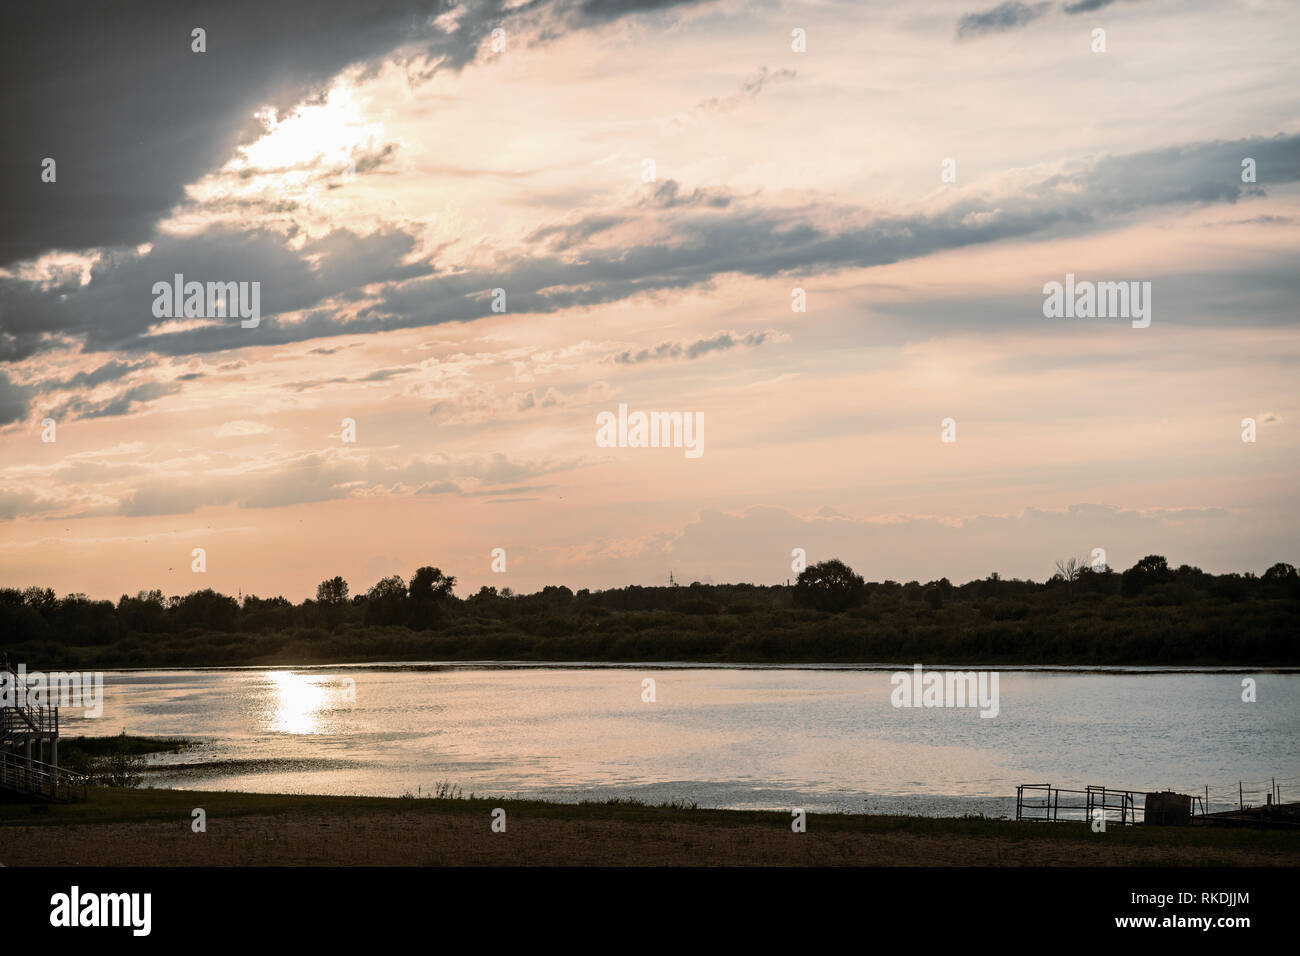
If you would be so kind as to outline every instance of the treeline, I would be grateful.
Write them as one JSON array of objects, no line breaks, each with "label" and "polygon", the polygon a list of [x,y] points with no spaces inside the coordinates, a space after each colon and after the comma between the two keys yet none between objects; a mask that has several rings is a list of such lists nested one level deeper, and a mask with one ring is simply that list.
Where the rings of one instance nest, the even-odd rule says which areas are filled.
[{"label": "treeline", "polygon": [[1210,574],[1186,565],[1172,569],[1163,557],[1152,554],[1121,573],[1072,560],[1057,562],[1057,572],[1043,583],[991,576],[957,586],[948,581],[868,582],[837,559],[805,568],[794,586],[708,585],[621,588],[599,591],[550,586],[529,595],[486,586],[464,599],[454,593],[456,580],[435,567],[419,567],[408,581],[394,575],[355,595],[341,576],[322,581],[314,598],[296,604],[282,597],[245,596],[241,602],[210,589],[165,598],[160,589],[122,596],[116,604],[73,593],[60,599],[49,588],[0,589],[0,647],[14,660],[36,667],[183,666],[395,660],[661,660],[786,662],[883,662],[1300,665],[1300,576],[1290,564],[1275,564],[1262,574]]}]

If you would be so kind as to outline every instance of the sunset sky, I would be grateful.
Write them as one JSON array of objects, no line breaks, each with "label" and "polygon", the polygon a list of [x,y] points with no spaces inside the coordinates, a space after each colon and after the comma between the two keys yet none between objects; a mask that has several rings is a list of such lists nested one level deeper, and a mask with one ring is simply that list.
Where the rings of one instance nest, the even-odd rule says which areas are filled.
[{"label": "sunset sky", "polygon": [[[594,588],[679,581],[780,583],[791,577],[791,549],[844,560],[870,580],[1050,576],[1055,560],[1100,549],[1120,569],[1153,552],[1218,573],[1295,562],[1300,270],[1300,6],[1292,2],[688,2],[627,0],[221,4],[202,14],[170,3],[25,5],[5,11],[0,119],[0,586],[44,585],[106,599],[148,588],[306,597],[336,573],[358,590],[429,563],[457,576],[461,596],[481,586]],[[1070,273],[1081,280],[1151,282],[1153,320],[1044,318],[1043,286]],[[152,286],[179,273],[194,281],[260,282],[261,324],[244,329],[237,318],[156,318]],[[598,447],[596,415],[628,409],[703,413],[703,450]],[[207,573],[191,572],[192,548],[206,549]],[[490,571],[492,549],[506,549],[507,573]],[[942,419],[955,419],[957,441],[941,442]],[[1257,442],[1241,441],[1245,417],[1257,420]],[[193,28],[206,30],[206,53],[191,50]],[[1257,182],[1242,182],[1244,158],[1255,160]]]}]

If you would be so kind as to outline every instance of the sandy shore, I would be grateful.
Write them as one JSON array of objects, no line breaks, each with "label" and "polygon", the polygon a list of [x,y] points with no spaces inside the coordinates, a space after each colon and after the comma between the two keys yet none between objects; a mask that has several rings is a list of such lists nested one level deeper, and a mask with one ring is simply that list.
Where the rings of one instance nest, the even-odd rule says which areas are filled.
[{"label": "sandy shore", "polygon": [[[247,794],[191,791],[95,789],[86,803],[45,807],[0,805],[0,862],[7,866],[89,865],[93,866],[432,865],[760,865],[951,866],[1300,865],[1300,833],[1245,829],[1112,827],[1098,835],[1082,824],[1018,824],[1004,821],[846,815],[808,815],[806,833],[792,833],[789,814],[646,807],[632,804],[563,805],[527,801],[396,799]],[[506,810],[506,833],[492,831],[493,809]],[[191,829],[196,807],[206,811],[206,833]]]}]

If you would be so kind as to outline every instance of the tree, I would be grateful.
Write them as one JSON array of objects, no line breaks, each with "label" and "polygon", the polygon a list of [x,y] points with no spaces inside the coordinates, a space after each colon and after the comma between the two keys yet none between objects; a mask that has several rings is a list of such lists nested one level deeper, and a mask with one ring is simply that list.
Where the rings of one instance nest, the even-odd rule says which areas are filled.
[{"label": "tree", "polygon": [[52,588],[27,587],[23,592],[23,597],[25,605],[47,617],[53,614],[57,606],[57,598]]},{"label": "tree", "polygon": [[806,567],[799,575],[794,590],[795,603],[804,607],[812,607],[819,610],[836,612],[861,604],[865,591],[865,583],[862,577],[854,573],[850,567],[836,558]]},{"label": "tree", "polygon": [[181,628],[197,628],[227,632],[235,630],[239,610],[239,606],[235,599],[209,588],[193,592],[177,600],[174,611]]},{"label": "tree", "polygon": [[319,583],[316,593],[316,600],[322,607],[328,625],[332,628],[337,627],[347,603],[349,591],[346,581],[339,575]]},{"label": "tree", "polygon": [[424,566],[416,570],[411,579],[409,589],[411,607],[410,624],[417,629],[430,627],[439,621],[447,601],[451,599],[456,580],[435,567]]},{"label": "tree", "polygon": [[162,591],[156,589],[149,591],[140,590],[134,598],[122,594],[117,607],[117,613],[123,624],[129,630],[144,633],[155,633],[164,630],[166,608]]},{"label": "tree", "polygon": [[394,575],[382,579],[368,591],[365,613],[365,623],[370,624],[397,624],[403,622],[407,592],[406,584],[400,576]]},{"label": "tree", "polygon": [[342,605],[348,601],[349,587],[345,580],[340,576],[336,576],[321,582],[318,586],[316,592],[316,599],[318,603],[329,606]]},{"label": "tree", "polygon": [[411,599],[418,603],[441,601],[451,597],[456,581],[455,577],[445,575],[439,568],[426,566],[417,569],[410,581],[409,592]]},{"label": "tree", "polygon": [[1082,565],[1082,560],[1072,557],[1068,559],[1058,559],[1056,562],[1057,573],[1056,577],[1068,583],[1078,580]]},{"label": "tree", "polygon": [[1135,596],[1140,594],[1150,586],[1165,583],[1173,577],[1165,558],[1159,555],[1149,555],[1138,561],[1134,566],[1123,573],[1121,580],[1122,593],[1126,596]]},{"label": "tree", "polygon": [[1085,564],[1082,559],[1072,557],[1068,559],[1058,559],[1056,563],[1057,573],[1054,577],[1064,583],[1068,599],[1073,601],[1076,583],[1082,575]]},{"label": "tree", "polygon": [[1298,576],[1296,568],[1290,564],[1279,562],[1273,565],[1264,572],[1261,580],[1268,584],[1278,584],[1296,580]]}]

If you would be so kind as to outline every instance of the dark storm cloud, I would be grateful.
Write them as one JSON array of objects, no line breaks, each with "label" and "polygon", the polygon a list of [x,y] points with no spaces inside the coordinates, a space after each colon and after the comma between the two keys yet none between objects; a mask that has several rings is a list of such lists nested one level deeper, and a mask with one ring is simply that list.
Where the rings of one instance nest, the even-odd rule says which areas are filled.
[{"label": "dark storm cloud", "polygon": [[[43,0],[37,3],[8,3],[0,17],[0,123],[7,145],[0,157],[0,206],[7,218],[0,240],[0,267],[56,249],[75,250],[140,243],[151,239],[154,224],[183,197],[183,187],[224,163],[236,147],[262,132],[252,113],[266,103],[284,112],[304,99],[321,94],[332,76],[355,63],[369,63],[406,44],[436,59],[438,68],[459,69],[476,59],[482,40],[497,26],[521,18],[551,18],[565,30],[597,26],[620,16],[672,6],[678,3],[551,0],[508,7],[509,0],[472,0],[460,8],[457,31],[444,35],[431,21],[456,5],[442,0],[244,0],[183,4],[168,0],[139,0],[130,4]],[[42,161],[49,156],[57,162],[57,181],[41,182]],[[206,53],[191,52],[191,30],[206,29]],[[357,167],[376,164],[382,157],[364,157]]]},{"label": "dark storm cloud", "polygon": [[[10,145],[0,157],[0,203],[9,218],[0,247],[0,265],[38,255],[53,248],[80,249],[147,241],[158,218],[182,198],[184,186],[225,161],[235,146],[260,131],[251,114],[265,102],[284,110],[315,91],[346,66],[435,33],[428,21],[441,7],[431,0],[384,0],[363,4],[339,0],[178,4],[170,0],[145,0],[127,5],[44,0],[40,3],[6,5],[0,61],[0,118]],[[47,156],[57,161],[57,182],[40,182],[41,161]],[[191,52],[191,29],[206,29],[206,53]]]}]

